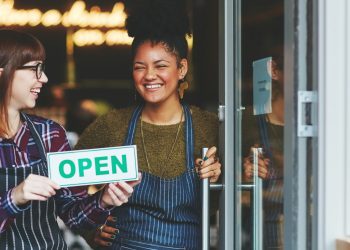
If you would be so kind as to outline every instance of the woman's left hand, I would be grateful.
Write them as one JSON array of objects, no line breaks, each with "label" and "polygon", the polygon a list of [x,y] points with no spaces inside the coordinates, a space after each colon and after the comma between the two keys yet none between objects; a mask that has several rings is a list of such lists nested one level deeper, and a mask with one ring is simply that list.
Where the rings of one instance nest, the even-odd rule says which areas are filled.
[{"label": "woman's left hand", "polygon": [[204,159],[198,158],[197,158],[195,162],[197,171],[201,179],[210,178],[210,182],[217,182],[221,174],[221,165],[218,158],[216,156],[217,148],[214,146],[208,150]]}]

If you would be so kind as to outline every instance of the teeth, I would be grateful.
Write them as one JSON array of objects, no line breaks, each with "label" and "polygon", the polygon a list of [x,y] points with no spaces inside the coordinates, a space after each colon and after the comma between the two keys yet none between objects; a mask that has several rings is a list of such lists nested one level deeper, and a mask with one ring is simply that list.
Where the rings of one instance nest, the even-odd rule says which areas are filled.
[{"label": "teeth", "polygon": [[145,85],[145,88],[148,89],[160,88],[162,86],[159,84],[153,84],[151,85]]},{"label": "teeth", "polygon": [[30,91],[34,93],[39,94],[40,92],[40,88],[32,88]]}]

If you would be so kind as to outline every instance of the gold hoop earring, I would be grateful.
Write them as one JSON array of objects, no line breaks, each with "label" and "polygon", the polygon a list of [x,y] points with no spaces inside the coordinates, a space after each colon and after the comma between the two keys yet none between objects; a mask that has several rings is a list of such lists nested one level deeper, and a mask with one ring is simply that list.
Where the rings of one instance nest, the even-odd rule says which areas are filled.
[{"label": "gold hoop earring", "polygon": [[183,99],[184,93],[187,88],[188,90],[189,85],[187,81],[183,79],[180,80],[180,81],[178,90],[180,99]]}]

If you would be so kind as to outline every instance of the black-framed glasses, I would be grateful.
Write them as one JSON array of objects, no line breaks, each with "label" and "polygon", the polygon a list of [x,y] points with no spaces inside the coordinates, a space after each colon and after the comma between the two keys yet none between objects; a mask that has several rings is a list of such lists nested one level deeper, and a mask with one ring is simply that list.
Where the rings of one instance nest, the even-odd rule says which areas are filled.
[{"label": "black-framed glasses", "polygon": [[35,73],[38,80],[40,79],[45,69],[45,64],[40,62],[35,65],[26,65],[18,67],[17,69],[31,69],[35,70]]}]

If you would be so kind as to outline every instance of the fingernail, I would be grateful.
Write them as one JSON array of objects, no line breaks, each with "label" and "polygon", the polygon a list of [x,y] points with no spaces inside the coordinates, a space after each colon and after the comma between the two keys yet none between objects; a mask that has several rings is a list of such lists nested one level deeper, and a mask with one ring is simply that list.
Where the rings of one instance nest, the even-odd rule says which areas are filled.
[{"label": "fingernail", "polygon": [[111,217],[111,219],[114,223],[115,222],[117,221],[117,217]]},{"label": "fingernail", "polygon": [[202,165],[203,161],[201,160],[200,159],[199,164]]},{"label": "fingernail", "polygon": [[115,239],[117,237],[115,235],[111,235],[110,237],[111,239]]},{"label": "fingernail", "polygon": [[109,242],[105,245],[110,246],[113,244],[110,242]]},{"label": "fingernail", "polygon": [[204,156],[203,161],[205,161],[209,158],[207,156]]},{"label": "fingernail", "polygon": [[119,234],[119,229],[115,229],[114,235],[115,234]]}]

